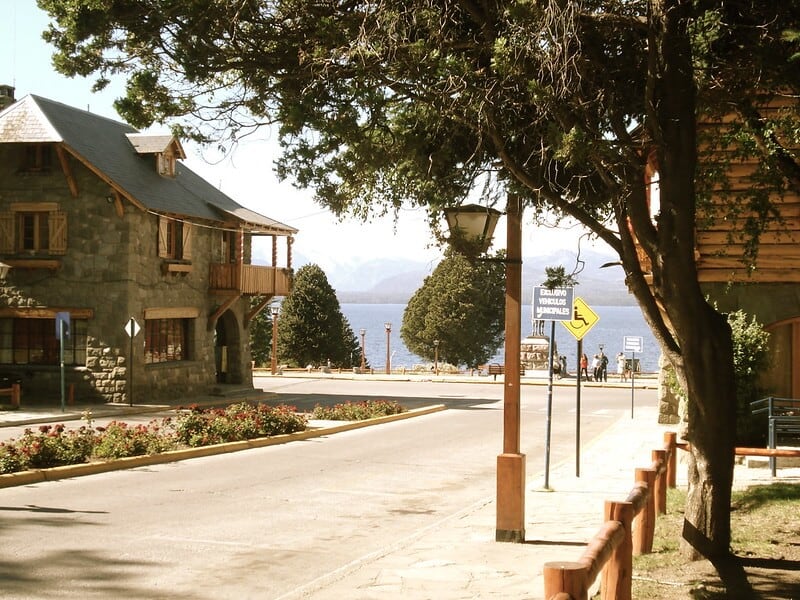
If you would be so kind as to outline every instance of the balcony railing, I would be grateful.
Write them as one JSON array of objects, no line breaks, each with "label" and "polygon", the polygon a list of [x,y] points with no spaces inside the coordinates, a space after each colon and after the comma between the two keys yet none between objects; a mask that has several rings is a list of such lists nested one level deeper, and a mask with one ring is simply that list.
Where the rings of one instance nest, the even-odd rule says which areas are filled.
[{"label": "balcony railing", "polygon": [[292,269],[265,266],[228,264],[210,264],[209,289],[216,291],[235,291],[247,295],[260,295],[265,294],[281,296],[288,295],[291,289]]}]

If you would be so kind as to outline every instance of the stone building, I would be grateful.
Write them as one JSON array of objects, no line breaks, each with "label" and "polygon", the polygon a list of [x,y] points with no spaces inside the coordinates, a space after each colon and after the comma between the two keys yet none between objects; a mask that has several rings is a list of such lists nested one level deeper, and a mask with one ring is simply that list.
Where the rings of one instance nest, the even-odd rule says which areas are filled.
[{"label": "stone building", "polygon": [[[172,135],[145,135],[124,124],[30,94],[0,111],[0,261],[11,268],[0,283],[0,369],[22,378],[23,401],[58,397],[63,366],[64,378],[78,400],[102,402],[138,402],[205,394],[221,382],[252,388],[249,321],[275,297],[287,295],[291,284],[291,241],[297,230],[241,206],[183,165],[184,149]],[[252,236],[272,237],[272,266],[251,265]],[[278,267],[278,240],[285,242],[285,267]],[[1,86],[0,95],[13,100],[13,87]],[[68,322],[68,336],[61,337],[56,322]]]}]

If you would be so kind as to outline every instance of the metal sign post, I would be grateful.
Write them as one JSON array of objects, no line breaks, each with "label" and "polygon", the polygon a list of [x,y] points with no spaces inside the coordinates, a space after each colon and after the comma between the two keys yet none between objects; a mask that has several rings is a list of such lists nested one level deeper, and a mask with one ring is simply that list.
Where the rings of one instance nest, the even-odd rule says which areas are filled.
[{"label": "metal sign post", "polygon": [[64,340],[65,336],[69,336],[70,320],[70,314],[67,312],[56,312],[56,335],[59,341],[60,373],[61,411],[65,413],[65,373],[64,350]]},{"label": "metal sign post", "polygon": [[129,375],[128,379],[129,387],[128,391],[129,397],[129,406],[133,406],[133,367],[134,363],[133,361],[134,351],[133,340],[140,330],[140,327],[134,317],[131,317],[124,327],[125,332],[130,336],[130,350],[128,360],[129,361],[128,368]]},{"label": "metal sign post", "polygon": [[639,336],[624,336],[623,341],[623,352],[629,351],[632,353],[631,364],[631,418],[634,419],[634,403],[635,387],[634,383],[635,379],[635,369],[636,371],[635,356],[636,352],[643,353],[643,337]]},{"label": "metal sign post", "polygon": [[575,453],[576,457],[576,477],[580,477],[580,452],[581,396],[580,362],[582,353],[582,339],[595,324],[599,321],[599,317],[580,297],[576,297],[573,303],[572,318],[568,321],[561,321],[562,325],[576,338],[577,342],[578,366],[578,375],[576,385],[576,449]]},{"label": "metal sign post", "polygon": [[549,376],[546,427],[545,462],[545,473],[544,488],[549,490],[550,442],[551,438],[552,418],[553,372],[553,354],[555,338],[555,321],[563,321],[572,319],[573,288],[560,288],[534,287],[532,314],[534,319],[551,319],[551,334],[549,356]]}]

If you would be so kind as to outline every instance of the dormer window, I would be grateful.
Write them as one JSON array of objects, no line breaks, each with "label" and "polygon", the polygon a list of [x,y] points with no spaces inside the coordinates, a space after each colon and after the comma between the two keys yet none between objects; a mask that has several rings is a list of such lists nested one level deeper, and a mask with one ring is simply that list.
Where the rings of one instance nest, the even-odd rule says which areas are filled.
[{"label": "dormer window", "polygon": [[134,134],[125,134],[138,155],[154,155],[157,172],[161,175],[167,177],[174,177],[176,174],[176,164],[178,159],[184,159],[186,155],[179,141],[171,135],[162,135]]}]

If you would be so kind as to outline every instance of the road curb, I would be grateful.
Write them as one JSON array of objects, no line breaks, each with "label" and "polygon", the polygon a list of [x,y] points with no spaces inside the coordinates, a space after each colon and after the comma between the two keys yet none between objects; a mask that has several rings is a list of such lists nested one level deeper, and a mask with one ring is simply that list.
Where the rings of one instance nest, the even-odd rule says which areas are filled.
[{"label": "road curb", "polygon": [[195,458],[235,452],[313,438],[411,418],[446,410],[444,403],[406,411],[402,413],[358,421],[346,422],[336,425],[307,429],[300,432],[192,448],[187,448],[156,454],[61,466],[44,469],[37,469],[0,475],[0,489],[76,477],[146,466],[175,462]]}]

